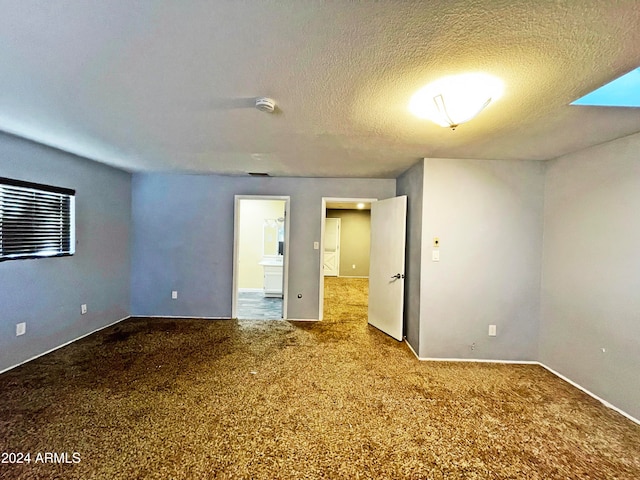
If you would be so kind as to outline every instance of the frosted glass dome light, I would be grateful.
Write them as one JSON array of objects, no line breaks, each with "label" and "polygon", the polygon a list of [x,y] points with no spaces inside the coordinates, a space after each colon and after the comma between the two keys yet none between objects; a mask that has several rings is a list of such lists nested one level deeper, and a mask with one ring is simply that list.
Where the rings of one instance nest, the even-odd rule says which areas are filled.
[{"label": "frosted glass dome light", "polygon": [[409,110],[418,117],[428,119],[441,126],[454,129],[459,125],[472,119],[491,103],[497,100],[502,96],[503,88],[503,82],[496,77],[482,73],[470,73],[444,77],[429,84],[417,91],[412,97],[409,103]]}]

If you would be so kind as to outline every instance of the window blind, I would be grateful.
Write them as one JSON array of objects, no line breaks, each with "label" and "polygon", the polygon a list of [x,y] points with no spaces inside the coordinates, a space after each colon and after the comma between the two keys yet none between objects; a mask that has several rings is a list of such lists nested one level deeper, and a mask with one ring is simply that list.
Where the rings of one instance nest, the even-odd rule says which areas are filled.
[{"label": "window blind", "polygon": [[0,261],[18,259],[71,255],[75,252],[75,190],[38,184],[0,177]]}]

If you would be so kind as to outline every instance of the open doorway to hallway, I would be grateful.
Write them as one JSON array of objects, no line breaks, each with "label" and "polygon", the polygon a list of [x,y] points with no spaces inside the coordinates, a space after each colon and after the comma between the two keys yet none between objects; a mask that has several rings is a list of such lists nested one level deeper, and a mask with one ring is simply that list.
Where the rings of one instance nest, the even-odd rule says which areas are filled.
[{"label": "open doorway to hallway", "polygon": [[368,288],[369,290],[368,278],[338,277],[327,276],[324,280],[324,302],[323,310],[324,314],[323,321],[345,323],[355,322],[365,324],[367,323],[368,309]]},{"label": "open doorway to hallway", "polygon": [[320,304],[319,318],[329,321],[367,321],[369,261],[370,229],[370,212],[371,204],[375,199],[352,198],[346,199],[324,198],[322,208],[322,240],[320,252],[321,259]]},{"label": "open doorway to hallway", "polygon": [[233,317],[240,319],[279,319],[286,318],[286,292],[288,261],[288,226],[287,217],[289,197],[269,196],[236,196],[234,239],[234,264]]}]

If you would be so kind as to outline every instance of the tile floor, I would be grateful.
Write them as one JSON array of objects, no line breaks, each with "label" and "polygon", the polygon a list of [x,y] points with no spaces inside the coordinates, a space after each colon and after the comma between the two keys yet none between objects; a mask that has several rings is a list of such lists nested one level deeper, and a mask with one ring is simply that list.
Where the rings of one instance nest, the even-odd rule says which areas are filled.
[{"label": "tile floor", "polygon": [[238,296],[237,311],[237,315],[239,319],[282,319],[282,298],[278,298],[264,297],[263,292],[239,292]]}]

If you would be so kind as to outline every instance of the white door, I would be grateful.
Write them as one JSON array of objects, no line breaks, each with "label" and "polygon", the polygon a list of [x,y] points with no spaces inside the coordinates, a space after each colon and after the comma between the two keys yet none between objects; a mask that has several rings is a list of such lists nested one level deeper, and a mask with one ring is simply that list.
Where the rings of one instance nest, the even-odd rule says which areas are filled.
[{"label": "white door", "polygon": [[325,276],[339,276],[340,252],[340,225],[341,219],[337,218],[325,218],[325,228],[323,261],[324,273]]},{"label": "white door", "polygon": [[371,238],[368,313],[368,323],[396,339],[401,341],[403,337],[404,270],[405,262],[406,220],[407,196],[402,196],[371,203]]}]

